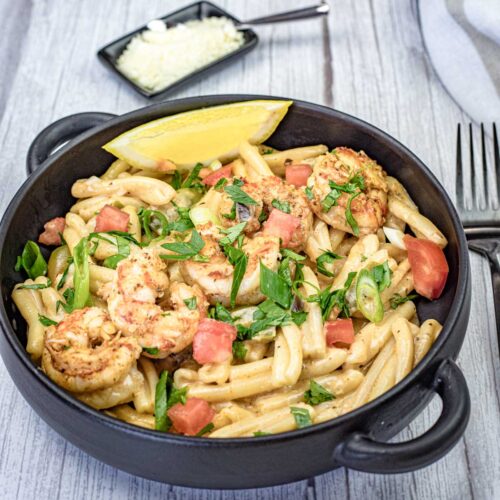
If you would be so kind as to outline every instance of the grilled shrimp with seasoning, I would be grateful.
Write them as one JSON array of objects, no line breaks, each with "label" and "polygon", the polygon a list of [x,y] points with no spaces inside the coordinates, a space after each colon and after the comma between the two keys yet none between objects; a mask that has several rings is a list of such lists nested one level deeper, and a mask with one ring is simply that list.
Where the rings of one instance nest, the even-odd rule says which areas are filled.
[{"label": "grilled shrimp with seasoning", "polygon": [[[321,219],[334,228],[353,234],[356,233],[345,217],[349,199],[357,192],[361,191],[359,195],[353,197],[350,206],[351,212],[359,228],[359,235],[374,233],[383,225],[387,211],[387,198],[388,186],[385,173],[379,165],[362,151],[358,152],[346,147],[339,147],[328,153],[318,157],[314,163],[312,175],[308,179],[308,187],[312,195],[310,205],[315,214]],[[326,210],[323,203],[332,190],[331,182],[344,187],[357,176],[362,176],[363,186],[355,191],[347,192],[342,192],[334,204]]]},{"label": "grilled shrimp with seasoning", "polygon": [[236,202],[236,216],[233,221],[223,216],[232,212],[234,202],[228,194],[224,193],[220,207],[221,221],[226,228],[241,222],[247,222],[245,229],[245,234],[250,237],[263,227],[261,220],[267,218],[270,212],[277,209],[280,204],[284,204],[288,208],[287,213],[299,220],[298,228],[293,234],[287,247],[297,251],[302,250],[312,230],[313,216],[307,198],[302,190],[284,182],[281,178],[274,176],[264,176],[257,182],[244,182],[240,188],[254,200],[257,204],[248,206]]},{"label": "grilled shrimp with seasoning", "polygon": [[[180,272],[187,283],[199,286],[211,304],[220,303],[226,307],[230,307],[230,296],[234,273],[234,268],[223,251],[219,244],[220,238],[224,236],[213,224],[209,223],[201,227],[197,228],[202,236],[205,245],[199,254],[208,258],[208,262],[188,260],[180,262]],[[266,299],[260,290],[260,262],[270,269],[276,271],[279,264],[280,249],[279,238],[273,236],[257,235],[252,238],[244,238],[242,249],[248,257],[248,262],[236,298],[236,305],[250,305],[257,304]]]},{"label": "grilled shrimp with seasoning", "polygon": [[197,329],[199,320],[205,317],[208,306],[205,296],[198,286],[191,286],[178,282],[170,283],[166,272],[166,265],[159,255],[159,249],[154,247],[141,249],[133,247],[129,256],[118,264],[114,281],[104,286],[98,293],[107,300],[110,317],[119,330],[125,335],[135,337],[141,346],[151,351],[145,351],[143,355],[162,358],[172,353],[179,352],[191,344]]},{"label": "grilled shrimp with seasoning", "polygon": [[125,377],[135,365],[136,359],[140,356],[141,348],[135,338],[129,338],[121,336],[107,313],[98,307],[89,307],[74,311],[68,315],[57,325],[47,328],[42,357],[42,367],[46,374],[57,384],[74,393],[83,393],[111,387]]}]

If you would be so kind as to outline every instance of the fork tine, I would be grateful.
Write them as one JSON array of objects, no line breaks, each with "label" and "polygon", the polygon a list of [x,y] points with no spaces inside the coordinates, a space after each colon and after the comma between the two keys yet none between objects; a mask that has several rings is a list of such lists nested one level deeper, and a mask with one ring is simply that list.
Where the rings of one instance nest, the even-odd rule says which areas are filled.
[{"label": "fork tine", "polygon": [[457,207],[462,208],[465,206],[463,194],[463,176],[462,157],[461,134],[461,127],[460,122],[457,127],[457,140],[456,163],[456,199]]},{"label": "fork tine", "polygon": [[485,196],[486,203],[486,207],[493,208],[493,201],[491,197],[490,189],[488,185],[488,170],[486,150],[485,141],[485,135],[484,126],[482,122],[480,126],[481,136],[481,153],[483,172],[483,184]]},{"label": "fork tine", "polygon": [[499,142],[497,132],[496,125],[497,124],[493,123],[493,139],[494,155],[494,159],[496,179],[497,196],[500,203],[500,157]]},{"label": "fork tine", "polygon": [[476,184],[477,180],[477,177],[475,169],[474,154],[474,149],[473,132],[472,123],[469,123],[469,142],[470,164],[470,180],[471,188],[472,204],[473,208],[479,208],[479,204],[477,198],[477,188]]}]

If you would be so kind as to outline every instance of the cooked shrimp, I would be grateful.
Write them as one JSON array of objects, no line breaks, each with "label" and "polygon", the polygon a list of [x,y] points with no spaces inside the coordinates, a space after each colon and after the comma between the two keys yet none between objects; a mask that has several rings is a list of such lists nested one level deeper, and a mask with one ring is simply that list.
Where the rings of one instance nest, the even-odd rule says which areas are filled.
[{"label": "cooked shrimp", "polygon": [[[286,205],[291,215],[300,221],[300,225],[293,235],[288,247],[298,251],[303,249],[312,229],[313,216],[304,192],[292,185],[285,183],[281,178],[274,176],[264,176],[257,182],[246,182],[240,188],[258,203],[254,205],[248,206],[237,203],[236,208],[236,217],[233,221],[222,216],[221,221],[227,227],[246,221],[245,233],[248,237],[260,230],[262,225],[259,219],[263,215],[267,215],[274,209],[273,202],[277,205],[281,203]],[[220,215],[232,213],[233,201],[225,192],[220,207]]]},{"label": "cooked shrimp", "polygon": [[356,152],[349,148],[339,147],[332,152],[318,157],[314,163],[313,172],[308,181],[308,185],[313,195],[313,199],[309,202],[313,211],[318,217],[334,228],[354,234],[353,229],[346,219],[346,209],[352,193],[342,192],[330,210],[324,211],[322,203],[332,190],[328,182],[332,181],[339,185],[345,185],[355,176],[359,174],[364,178],[364,188],[359,195],[352,199],[351,212],[359,227],[360,235],[374,233],[384,224],[384,217],[387,211],[387,195],[388,187],[385,173],[379,165],[362,151]]},{"label": "cooked shrimp", "polygon": [[[214,235],[207,235],[209,231],[205,228],[199,228],[204,239],[205,245],[200,254],[209,258],[209,262],[197,262],[190,260],[181,262],[181,272],[186,282],[198,285],[203,291],[211,304],[220,303],[227,307],[230,305],[230,295],[233,278],[234,269],[218,244],[218,238]],[[276,270],[278,266],[279,250],[279,238],[271,236],[257,235],[251,239],[246,237],[241,249],[248,255],[248,263],[236,299],[236,305],[251,305],[260,303],[266,298],[260,291],[260,262],[272,270]]]},{"label": "cooked shrimp", "polygon": [[72,392],[79,393],[88,392],[111,387],[126,376],[135,364],[136,359],[140,356],[141,348],[135,339],[121,336],[105,311],[96,307],[89,307],[72,312],[56,326],[52,326],[47,329],[42,360],[42,368],[50,378],[59,385]]},{"label": "cooked shrimp", "polygon": [[[202,291],[196,286],[189,286],[183,283],[175,282],[170,284],[166,272],[166,265],[159,256],[157,248],[152,247],[144,249],[133,248],[129,256],[118,264],[115,280],[105,288],[101,289],[100,294],[107,299],[109,313],[114,323],[124,335],[135,337],[143,348],[154,349],[154,353],[143,353],[160,358],[181,351],[191,343],[196,332],[199,320],[205,316],[208,305]],[[157,301],[167,302],[172,309],[164,309]]]}]

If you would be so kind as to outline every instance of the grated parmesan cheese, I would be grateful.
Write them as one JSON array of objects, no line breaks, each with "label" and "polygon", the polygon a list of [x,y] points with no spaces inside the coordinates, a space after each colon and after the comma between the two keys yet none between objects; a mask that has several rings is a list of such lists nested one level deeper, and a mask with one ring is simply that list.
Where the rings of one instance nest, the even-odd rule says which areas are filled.
[{"label": "grated parmesan cheese", "polygon": [[148,29],[137,35],[132,39],[118,59],[117,66],[122,73],[136,84],[148,91],[159,91],[185,76],[239,48],[244,42],[242,33],[238,31],[232,21],[224,17],[209,17],[202,20],[193,20],[167,29],[165,23],[159,20],[155,20],[148,23]]}]

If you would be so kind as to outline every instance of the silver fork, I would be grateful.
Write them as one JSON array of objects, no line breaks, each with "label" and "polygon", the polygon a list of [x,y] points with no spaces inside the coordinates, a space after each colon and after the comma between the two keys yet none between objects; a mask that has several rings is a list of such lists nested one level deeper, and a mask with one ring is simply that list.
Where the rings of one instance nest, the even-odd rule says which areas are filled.
[{"label": "silver fork", "polygon": [[[462,147],[462,137],[460,124],[458,124],[457,133],[457,153],[456,194],[457,206],[468,241],[469,249],[478,253],[488,258],[491,269],[497,331],[498,340],[500,344],[500,200],[500,157],[499,144],[496,125],[492,125],[493,156],[488,155],[488,140],[482,123],[480,129],[480,151],[475,151],[473,128],[470,123],[468,129],[468,146],[469,176],[465,175]],[[480,152],[480,161],[476,160]],[[468,201],[467,193],[471,194]]]}]

